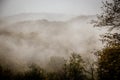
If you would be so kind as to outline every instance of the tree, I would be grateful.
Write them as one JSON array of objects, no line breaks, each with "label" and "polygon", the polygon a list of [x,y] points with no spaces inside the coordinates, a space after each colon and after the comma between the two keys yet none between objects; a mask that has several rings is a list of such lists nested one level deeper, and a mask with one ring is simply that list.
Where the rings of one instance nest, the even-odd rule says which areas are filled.
[{"label": "tree", "polygon": [[110,30],[108,31],[113,31],[114,29],[115,33],[111,33],[109,32],[103,35],[102,36],[102,41],[105,42],[106,42],[106,44],[104,48],[100,51],[98,51],[99,54],[98,55],[99,59],[98,57],[98,76],[99,80],[119,80],[120,78],[119,76],[120,72],[120,35],[119,31],[120,27],[120,0],[111,0],[111,2],[105,1],[107,2],[103,2],[103,8],[102,6],[103,12],[101,15],[98,15],[98,20],[95,25],[95,26],[100,27],[106,27]]},{"label": "tree", "polygon": [[98,66],[99,66],[98,71],[99,80],[119,80],[120,78],[119,74],[120,76],[120,47],[116,47],[114,46],[112,47],[108,47],[104,48],[101,52],[100,50],[99,53]]},{"label": "tree", "polygon": [[110,2],[111,1],[107,2],[109,1],[103,2],[103,8],[102,6],[103,12],[101,15],[98,15],[98,20],[96,25],[94,26],[100,26],[98,27],[105,26],[103,27],[107,26],[108,27],[109,26],[110,27],[109,30],[112,30],[116,28],[117,29],[119,29],[120,27],[120,0],[113,0]]},{"label": "tree", "polygon": [[109,32],[103,35],[102,36],[103,40],[101,41],[107,42],[107,45],[108,43],[110,47],[111,43],[113,45],[118,45],[116,46],[120,45],[120,32],[119,34],[120,26],[120,0],[110,0],[112,1],[107,2],[109,1],[103,2],[103,8],[102,6],[103,12],[103,13],[99,15],[98,14],[98,18],[96,22],[95,26],[100,27],[106,27],[110,30],[108,31],[116,30],[118,30],[114,32],[116,33],[111,33]]},{"label": "tree", "polygon": [[70,58],[66,64],[65,65],[64,69],[65,73],[63,74],[65,74],[65,78],[67,78],[64,80],[85,80],[85,75],[83,71],[84,71],[83,63],[84,65],[84,63],[80,55],[78,54],[73,53],[70,57]]},{"label": "tree", "polygon": [[3,67],[0,63],[0,80],[12,80],[12,76],[13,78],[12,74],[13,76],[12,71],[10,69]]},{"label": "tree", "polygon": [[[25,77],[24,75],[23,80],[45,80],[46,75],[45,77],[45,71],[35,64],[32,64],[30,67],[31,70],[27,72],[25,72]],[[22,76],[21,75],[21,77],[22,77]]]}]

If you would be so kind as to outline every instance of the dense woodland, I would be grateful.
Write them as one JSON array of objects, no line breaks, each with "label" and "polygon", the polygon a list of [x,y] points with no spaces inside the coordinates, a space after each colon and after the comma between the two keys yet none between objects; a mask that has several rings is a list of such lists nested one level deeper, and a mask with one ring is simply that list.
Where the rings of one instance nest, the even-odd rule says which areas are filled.
[{"label": "dense woodland", "polygon": [[57,71],[49,72],[41,68],[35,64],[33,64],[28,67],[31,69],[23,73],[15,73],[10,69],[6,67],[4,67],[0,65],[0,80],[120,80],[120,32],[119,34],[120,26],[120,0],[112,0],[112,2],[107,2],[109,1],[103,2],[103,8],[102,6],[103,12],[103,13],[99,15],[98,14],[98,18],[95,22],[94,20],[95,27],[101,27],[99,28],[106,27],[108,30],[108,32],[104,33],[106,34],[101,35],[101,40],[105,46],[100,50],[99,50],[94,53],[97,58],[97,62],[91,65],[89,70],[86,69],[86,64],[84,60],[83,60],[79,54],[73,53],[71,55],[68,60],[64,60],[65,63],[63,65],[61,69]]}]

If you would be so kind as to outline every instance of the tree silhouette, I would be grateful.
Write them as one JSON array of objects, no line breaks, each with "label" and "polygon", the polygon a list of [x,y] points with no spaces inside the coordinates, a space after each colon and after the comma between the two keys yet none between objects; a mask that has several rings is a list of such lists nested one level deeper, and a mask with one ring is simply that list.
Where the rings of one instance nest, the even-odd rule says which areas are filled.
[{"label": "tree silhouette", "polygon": [[84,63],[80,55],[78,54],[73,53],[70,57],[70,58],[66,64],[65,65],[65,69],[64,67],[65,72],[65,76],[66,80],[84,80],[86,78],[84,72],[83,73],[84,70],[84,66],[83,68]]},{"label": "tree silhouette", "polygon": [[109,32],[103,35],[102,36],[102,41],[105,42],[106,42],[106,44],[103,49],[104,50],[98,51],[98,79],[101,80],[119,80],[120,78],[119,76],[120,72],[120,35],[119,31],[120,27],[120,0],[110,0],[112,1],[107,2],[109,1],[103,2],[103,13],[100,15],[98,15],[98,22],[97,20],[95,26],[100,27],[106,27],[110,30],[108,31],[113,31],[114,29],[115,33],[111,33]]}]

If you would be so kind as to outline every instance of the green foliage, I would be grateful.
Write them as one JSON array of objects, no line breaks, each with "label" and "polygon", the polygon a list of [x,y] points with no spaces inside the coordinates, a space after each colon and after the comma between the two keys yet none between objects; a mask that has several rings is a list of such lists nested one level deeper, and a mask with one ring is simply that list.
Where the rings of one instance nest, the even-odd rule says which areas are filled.
[{"label": "green foliage", "polygon": [[45,80],[45,74],[44,70],[40,68],[34,64],[30,66],[30,68],[31,70],[25,73],[25,75],[24,79],[27,80]]},{"label": "green foliage", "polygon": [[117,29],[119,32],[120,26],[120,0],[113,0],[109,1],[103,2],[103,13],[99,15],[98,16],[98,21],[96,21],[96,25],[94,26],[102,27],[106,27],[110,30],[108,31],[112,31],[114,29],[116,33],[109,33],[102,35],[102,41],[106,43],[106,45],[104,49],[98,52],[99,53],[98,58],[98,79],[101,80],[120,80],[120,76],[119,78],[120,72],[120,34],[118,31],[117,33]]},{"label": "green foliage", "polygon": [[48,78],[45,80],[65,80],[64,73],[60,72],[50,72],[48,73],[46,78]]},{"label": "green foliage", "polygon": [[31,70],[24,73],[16,73],[16,74],[9,69],[5,69],[4,67],[0,66],[0,80],[45,80],[45,74],[44,70],[40,68],[35,65],[32,65],[30,68]]},{"label": "green foliage", "polygon": [[119,74],[120,76],[120,47],[116,47],[114,46],[112,47],[107,47],[103,49],[103,50],[99,52],[99,56],[98,63],[99,69],[98,67],[99,80],[119,80],[120,78]]},{"label": "green foliage", "polygon": [[86,77],[84,73],[84,65],[83,65],[84,63],[80,55],[76,54],[72,54],[68,60],[62,62],[66,62],[65,63],[62,68],[63,69],[58,69],[58,71],[49,72],[44,70],[38,66],[34,64],[33,64],[29,67],[30,69],[29,71],[22,73],[16,73],[12,74],[14,73],[9,69],[3,69],[5,68],[0,65],[0,80],[86,80]]},{"label": "green foliage", "polygon": [[68,63],[65,64],[65,68],[64,66],[66,80],[84,80],[85,78],[84,71],[83,73],[84,68],[83,65],[84,63],[80,55],[76,54],[73,53],[70,58],[68,62]]}]

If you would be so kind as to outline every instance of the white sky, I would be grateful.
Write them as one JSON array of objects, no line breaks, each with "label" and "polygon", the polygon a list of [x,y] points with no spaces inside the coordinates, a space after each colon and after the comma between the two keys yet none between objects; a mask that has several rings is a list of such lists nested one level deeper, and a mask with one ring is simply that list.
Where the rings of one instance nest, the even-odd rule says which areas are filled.
[{"label": "white sky", "polygon": [[101,9],[99,8],[103,5],[101,5],[102,0],[0,0],[0,16],[7,16],[23,13],[45,13],[43,12],[48,13],[57,13],[68,14],[72,14],[76,15],[83,14],[87,15],[92,14],[97,14],[99,13]]}]

